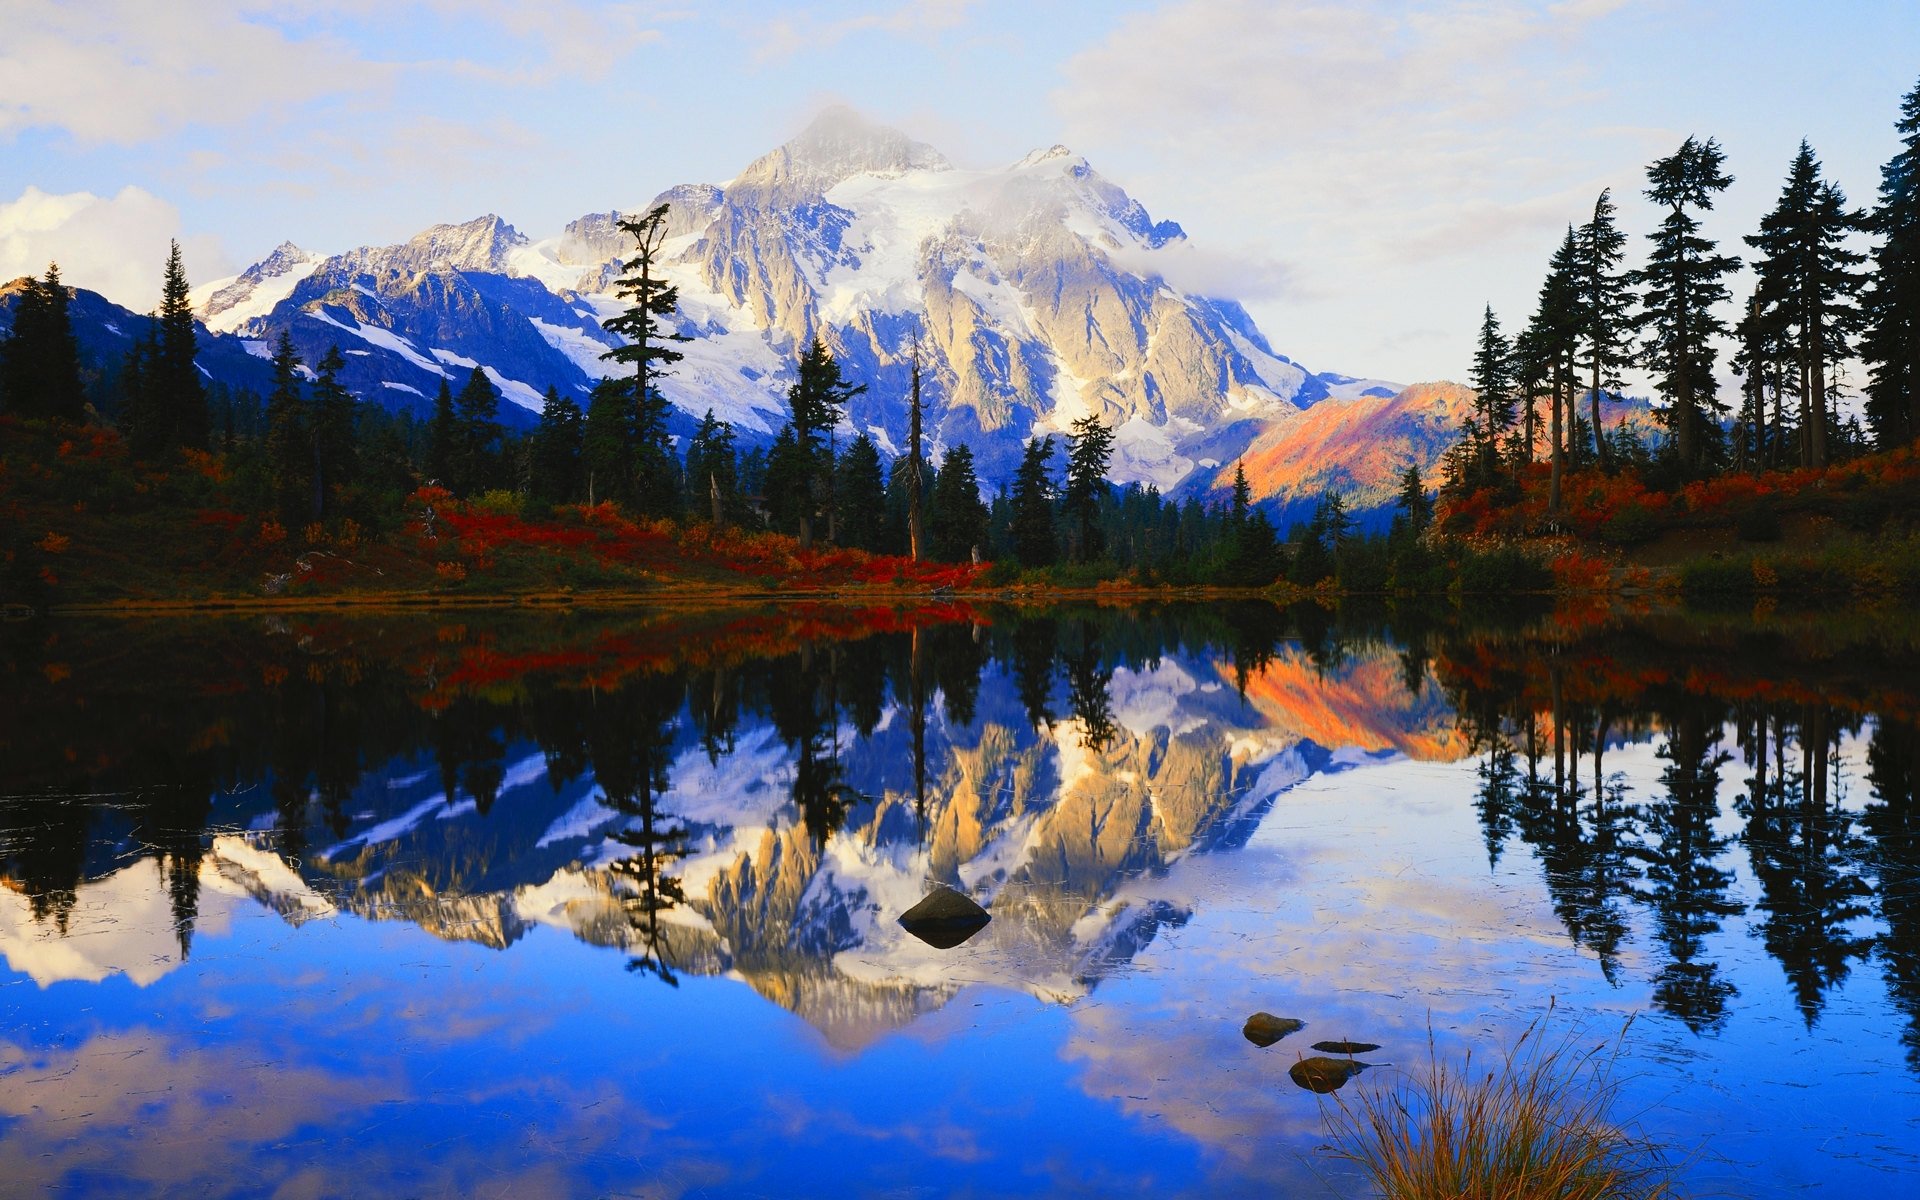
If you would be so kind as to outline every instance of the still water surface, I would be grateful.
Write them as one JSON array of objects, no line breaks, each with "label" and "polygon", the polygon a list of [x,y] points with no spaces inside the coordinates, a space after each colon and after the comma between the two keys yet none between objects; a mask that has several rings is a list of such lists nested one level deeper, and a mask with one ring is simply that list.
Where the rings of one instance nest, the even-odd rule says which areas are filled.
[{"label": "still water surface", "polygon": [[[1920,1173],[1920,679],[1911,644],[1747,620],[1610,619],[1461,629],[1408,616],[1340,619],[1255,605],[1025,612],[946,606],[907,611],[794,608],[681,617],[331,618],[5,627],[0,646],[0,1193],[25,1195],[1244,1196],[1362,1194],[1323,1153],[1322,1102],[1287,1077],[1317,1039],[1380,1043],[1364,1088],[1425,1054],[1495,1050],[1548,1008],[1599,1040],[1638,1014],[1626,1038],[1624,1112],[1680,1149],[1690,1188],[1717,1195],[1896,1195]],[[894,919],[941,884],[977,899],[994,919],[960,947],[936,950]],[[1240,1034],[1256,1010],[1306,1022],[1265,1050]]]}]

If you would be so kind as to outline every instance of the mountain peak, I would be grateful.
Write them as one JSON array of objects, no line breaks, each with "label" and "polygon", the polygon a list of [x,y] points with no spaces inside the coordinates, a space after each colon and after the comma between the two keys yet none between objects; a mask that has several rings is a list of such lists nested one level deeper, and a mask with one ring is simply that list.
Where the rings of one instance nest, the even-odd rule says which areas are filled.
[{"label": "mountain peak", "polygon": [[767,188],[779,192],[823,192],[846,179],[863,174],[895,176],[916,170],[942,171],[951,169],[951,163],[932,146],[915,141],[899,130],[872,122],[848,106],[836,105],[821,111],[806,128],[788,142],[752,163],[736,182],[736,186]]}]

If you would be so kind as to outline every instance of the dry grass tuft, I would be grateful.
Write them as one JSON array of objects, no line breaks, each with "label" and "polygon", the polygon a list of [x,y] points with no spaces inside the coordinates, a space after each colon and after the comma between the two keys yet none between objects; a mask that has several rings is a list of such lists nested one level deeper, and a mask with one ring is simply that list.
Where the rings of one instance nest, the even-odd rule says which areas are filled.
[{"label": "dry grass tuft", "polygon": [[1575,1030],[1549,1041],[1549,1014],[1534,1021],[1492,1070],[1476,1069],[1472,1053],[1458,1066],[1440,1059],[1429,1028],[1428,1060],[1422,1069],[1400,1074],[1393,1084],[1360,1089],[1351,1099],[1336,1096],[1327,1113],[1334,1155],[1359,1167],[1386,1200],[1664,1200],[1675,1197],[1674,1170],[1662,1148],[1610,1119],[1620,1086],[1614,1075],[1630,1019],[1618,1036],[1588,1048]]}]

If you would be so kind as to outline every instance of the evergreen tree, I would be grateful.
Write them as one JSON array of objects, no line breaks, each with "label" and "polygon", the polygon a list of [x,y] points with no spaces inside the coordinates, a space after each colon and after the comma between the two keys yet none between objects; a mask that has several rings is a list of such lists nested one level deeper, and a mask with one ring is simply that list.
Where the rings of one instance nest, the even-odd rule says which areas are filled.
[{"label": "evergreen tree", "polygon": [[1796,371],[1800,402],[1801,462],[1818,468],[1826,465],[1829,455],[1829,367],[1852,354],[1852,335],[1860,321],[1857,299],[1865,277],[1854,269],[1866,257],[1845,247],[1846,238],[1862,226],[1861,216],[1846,209],[1844,194],[1820,177],[1820,166],[1809,144],[1802,140],[1779,200],[1747,243],[1759,252],[1756,291],[1765,313],[1786,331]]},{"label": "evergreen tree", "polygon": [[1231,489],[1229,514],[1232,526],[1236,531],[1248,519],[1252,506],[1251,489],[1245,475],[1243,462],[1236,460],[1234,479]]},{"label": "evergreen tree", "polygon": [[531,499],[540,507],[568,503],[577,499],[581,491],[581,470],[584,416],[575,402],[560,395],[556,388],[550,387],[545,395],[539,424],[532,436],[529,489]]},{"label": "evergreen tree", "polygon": [[312,508],[313,466],[312,433],[301,385],[301,362],[286,330],[282,329],[271,361],[275,383],[267,401],[267,467],[278,509],[284,521],[297,522],[309,516]]},{"label": "evergreen tree", "polygon": [[1896,126],[1903,148],[1882,167],[1878,206],[1871,217],[1871,228],[1879,237],[1874,252],[1874,281],[1865,298],[1866,331],[1860,354],[1868,365],[1867,412],[1879,446],[1884,449],[1906,444],[1920,437],[1920,84],[1904,97]]},{"label": "evergreen tree", "polygon": [[1612,464],[1603,432],[1601,397],[1606,390],[1619,390],[1623,385],[1620,373],[1630,360],[1629,334],[1633,296],[1622,266],[1627,237],[1617,226],[1609,189],[1601,192],[1596,201],[1591,220],[1579,229],[1578,307],[1582,349],[1580,361],[1587,374],[1595,454],[1602,469],[1611,472]]},{"label": "evergreen tree", "polygon": [[1049,438],[1033,437],[1027,444],[1014,481],[1010,503],[1009,533],[1014,555],[1023,567],[1035,568],[1053,565],[1057,552],[1053,515],[1053,483],[1049,472],[1053,448]]},{"label": "evergreen tree", "polygon": [[605,501],[630,502],[634,458],[634,416],[631,385],[624,380],[602,379],[592,389],[583,428],[582,462],[588,503],[597,503]]},{"label": "evergreen tree", "polygon": [[812,544],[812,517],[823,508],[832,512],[831,481],[833,457],[823,449],[823,439],[838,424],[844,404],[866,389],[846,382],[838,362],[817,336],[799,360],[796,379],[788,392],[796,452],[806,471],[799,509],[799,531],[803,548]]},{"label": "evergreen tree", "polygon": [[1075,560],[1081,562],[1097,561],[1105,551],[1103,536],[1097,522],[1100,503],[1107,489],[1106,473],[1113,443],[1113,433],[1091,413],[1073,422],[1068,437],[1068,455],[1062,501],[1063,512],[1073,524],[1076,535],[1073,546]]},{"label": "evergreen tree", "polygon": [[1548,508],[1551,515],[1560,513],[1562,478],[1566,469],[1566,417],[1571,405],[1576,352],[1580,325],[1578,298],[1579,244],[1571,226],[1549,263],[1548,274],[1540,289],[1536,311],[1525,337],[1524,355],[1529,361],[1525,370],[1531,375],[1537,374],[1550,406],[1547,434],[1551,467]]},{"label": "evergreen tree", "polygon": [[922,442],[923,413],[922,408],[922,371],[918,333],[912,341],[910,368],[909,423],[909,448],[906,462],[907,524],[910,557],[916,562],[922,558],[924,546],[924,527],[923,510],[930,482]]},{"label": "evergreen tree", "polygon": [[357,445],[355,433],[355,400],[337,378],[346,365],[337,346],[332,346],[317,365],[312,403],[313,483],[313,516],[317,520],[329,511],[328,495],[351,485],[357,470]]},{"label": "evergreen tree", "polygon": [[1472,448],[1475,468],[1473,486],[1483,486],[1492,482],[1498,471],[1500,437],[1514,424],[1515,401],[1512,346],[1501,331],[1498,319],[1489,305],[1485,309],[1479,341],[1469,375],[1470,383],[1476,392],[1474,428],[1481,442]]},{"label": "evergreen tree", "polygon": [[1714,309],[1729,298],[1725,277],[1740,266],[1739,259],[1717,253],[1717,243],[1703,236],[1698,213],[1712,210],[1715,196],[1731,184],[1732,178],[1723,172],[1724,154],[1716,141],[1687,138],[1675,153],[1649,166],[1646,198],[1667,211],[1658,229],[1648,235],[1653,245],[1646,266],[1629,277],[1641,291],[1641,309],[1635,321],[1644,336],[1639,360],[1655,374],[1658,388],[1669,404],[1662,416],[1669,428],[1681,471],[1696,474],[1705,464],[1710,421],[1722,411],[1716,397],[1714,339],[1727,331]]},{"label": "evergreen tree", "polygon": [[209,446],[209,424],[205,396],[196,362],[197,342],[187,282],[177,241],[173,241],[163,279],[162,303],[159,315],[159,353],[149,368],[148,381],[156,411],[161,415],[165,432],[163,448],[178,446],[203,450]]},{"label": "evergreen tree", "polygon": [[931,499],[928,523],[934,558],[950,562],[968,562],[975,548],[984,543],[988,519],[987,507],[981,500],[971,449],[963,443],[949,450],[942,461]]},{"label": "evergreen tree", "polygon": [[771,527],[780,532],[798,532],[808,518],[811,502],[808,495],[813,466],[800,449],[791,423],[786,423],[779,431],[767,456],[763,492]]},{"label": "evergreen tree", "polygon": [[[1793,351],[1782,305],[1767,303],[1758,288],[1750,298],[1746,313],[1733,331],[1737,351],[1729,363],[1732,371],[1743,378],[1743,397],[1735,450],[1737,464],[1756,471],[1782,466],[1787,425],[1783,399],[1792,370]],[[1766,404],[1770,395],[1773,401],[1771,418]]]},{"label": "evergreen tree", "polygon": [[717,420],[710,408],[689,444],[685,464],[687,507],[690,515],[707,517],[716,525],[741,518],[740,481],[733,429],[727,422]]},{"label": "evergreen tree", "polygon": [[[685,356],[673,346],[692,339],[662,325],[677,310],[677,289],[658,274],[657,256],[666,236],[669,205],[660,204],[641,217],[620,220],[619,227],[636,240],[636,255],[624,263],[625,274],[616,283],[616,292],[631,303],[624,313],[605,322],[606,329],[625,338],[628,344],[607,351],[600,357],[634,367],[630,399],[626,405],[628,447],[636,461],[622,472],[626,477],[626,499],[646,515],[665,516],[678,508],[677,476],[667,429],[668,406],[654,383]],[[588,440],[593,441],[592,409],[590,404]],[[590,473],[599,475],[599,467],[590,467]]]},{"label": "evergreen tree", "polygon": [[458,427],[452,394],[447,380],[443,375],[433,405],[433,414],[429,425],[425,475],[440,487],[452,490],[457,455]]},{"label": "evergreen tree", "polygon": [[12,332],[0,345],[0,405],[19,415],[79,422],[84,419],[85,400],[80,375],[78,352],[69,314],[70,294],[61,280],[57,264],[50,264],[43,280],[28,279],[15,308]]},{"label": "evergreen tree", "polygon": [[137,459],[151,457],[159,435],[156,430],[155,414],[147,374],[148,366],[157,354],[157,336],[153,322],[149,322],[146,331],[123,356],[120,387],[119,427],[128,444],[130,453]]},{"label": "evergreen tree", "polygon": [[1396,511],[1391,528],[1395,535],[1415,539],[1422,537],[1431,525],[1433,513],[1432,501],[1428,495],[1417,464],[1410,464],[1402,476],[1395,503]]},{"label": "evergreen tree", "polygon": [[452,472],[455,483],[451,490],[462,496],[473,496],[494,487],[499,475],[499,453],[504,431],[498,419],[498,394],[482,369],[475,366],[454,401],[454,449]]},{"label": "evergreen tree", "polygon": [[879,550],[883,532],[885,515],[885,487],[878,449],[870,437],[863,433],[855,438],[837,464],[834,497],[838,506],[837,533],[840,544],[870,551]]}]

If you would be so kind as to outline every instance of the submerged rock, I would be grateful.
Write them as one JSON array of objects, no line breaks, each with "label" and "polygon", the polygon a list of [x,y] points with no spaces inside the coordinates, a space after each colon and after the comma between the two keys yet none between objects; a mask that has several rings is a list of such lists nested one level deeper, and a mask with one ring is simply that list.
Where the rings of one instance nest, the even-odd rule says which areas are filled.
[{"label": "submerged rock", "polygon": [[1314,1043],[1311,1048],[1325,1053],[1334,1054],[1353,1055],[1369,1053],[1381,1049],[1378,1044],[1341,1040],[1339,1041],[1325,1041]]},{"label": "submerged rock", "polygon": [[1349,1059],[1339,1059],[1315,1056],[1298,1061],[1289,1070],[1290,1077],[1301,1088],[1321,1094],[1334,1092],[1366,1068],[1366,1064]]},{"label": "submerged rock", "polygon": [[1298,1019],[1278,1017],[1264,1011],[1253,1014],[1243,1025],[1243,1034],[1247,1040],[1258,1046],[1266,1047],[1303,1028],[1305,1023]]},{"label": "submerged rock", "polygon": [[921,900],[898,918],[898,923],[917,938],[939,949],[953,948],[967,941],[991,921],[991,914],[965,894],[943,886]]}]

